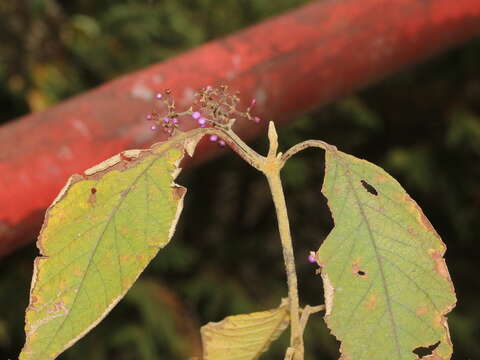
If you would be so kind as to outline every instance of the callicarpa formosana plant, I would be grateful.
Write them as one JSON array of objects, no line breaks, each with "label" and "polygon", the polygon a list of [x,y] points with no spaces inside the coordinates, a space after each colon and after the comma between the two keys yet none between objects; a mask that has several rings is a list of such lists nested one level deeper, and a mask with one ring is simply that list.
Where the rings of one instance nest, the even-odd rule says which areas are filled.
[{"label": "callicarpa formosana plant", "polygon": [[[256,100],[243,112],[236,109],[240,99],[223,86],[219,88],[208,87],[198,92],[193,106],[183,112],[177,110],[169,90],[155,96],[165,109],[148,115],[150,130],[167,132],[169,139],[153,145],[149,150],[127,150],[78,175],[73,175],[48,210],[37,244],[41,252],[35,263],[29,305],[26,312],[26,343],[20,355],[21,360],[53,360],[99,323],[127,292],[150,261],[171,239],[181,212],[186,189],[174,182],[180,171],[179,164],[186,154],[192,156],[199,140],[205,136],[220,146],[228,145],[249,164],[266,176],[275,206],[287,277],[288,295],[275,309],[242,315],[230,316],[217,323],[210,323],[202,327],[203,360],[240,360],[257,359],[286,328],[290,325],[290,343],[284,359],[304,360],[303,333],[311,313],[325,310],[325,321],[340,343],[341,360],[366,360],[451,359],[452,347],[445,315],[452,309],[456,301],[453,287],[444,259],[445,245],[421,210],[395,179],[375,165],[339,151],[336,147],[319,140],[308,140],[294,146],[284,153],[279,152],[275,124],[270,122],[268,131],[269,147],[267,156],[259,155],[236,135],[233,129],[236,120],[259,122],[260,118],[250,115]],[[318,250],[306,256],[317,265],[324,287],[325,305],[300,306],[290,226],[279,172],[291,156],[308,147],[316,147],[325,150],[325,177],[322,189],[336,225]],[[199,126],[186,132],[179,131],[179,122],[191,116]]]}]

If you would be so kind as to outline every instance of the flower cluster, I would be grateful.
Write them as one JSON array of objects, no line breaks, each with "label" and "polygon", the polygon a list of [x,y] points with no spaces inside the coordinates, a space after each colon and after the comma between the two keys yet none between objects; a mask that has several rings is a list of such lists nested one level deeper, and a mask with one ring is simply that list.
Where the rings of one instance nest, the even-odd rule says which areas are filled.
[{"label": "flower cluster", "polygon": [[200,90],[196,95],[196,99],[194,102],[194,108],[197,110],[192,113],[192,117],[197,120],[199,127],[205,127],[209,126],[216,127],[226,127],[231,128],[233,124],[238,118],[242,118],[253,121],[256,123],[260,123],[260,118],[256,116],[251,116],[251,111],[254,107],[256,103],[256,99],[252,100],[249,107],[244,111],[239,111],[237,107],[240,100],[238,92],[234,93],[230,93],[228,86],[224,85],[217,88],[208,86]]},{"label": "flower cluster", "polygon": [[165,115],[161,115],[159,112],[155,111],[152,112],[146,116],[146,120],[151,122],[150,129],[154,131],[160,128],[167,134],[171,137],[180,124],[179,116],[184,114],[177,113],[175,110],[175,104],[171,97],[171,89],[165,89],[163,93],[157,93],[154,98],[162,103],[167,110]]},{"label": "flower cluster", "polygon": [[[242,118],[259,124],[261,119],[257,116],[251,116],[251,110],[256,106],[256,101],[254,98],[248,107],[245,111],[239,111],[237,108],[239,101],[238,93],[232,94],[229,90],[228,86],[223,85],[217,88],[209,86],[202,89],[195,94],[195,99],[191,107],[187,110],[183,112],[178,112],[175,107],[175,103],[171,96],[171,90],[167,89],[163,92],[155,95],[156,100],[160,102],[166,110],[162,116],[160,112],[155,111],[147,115],[146,119],[151,122],[150,129],[153,131],[161,129],[169,136],[172,136],[178,128],[180,122],[180,118],[191,117],[200,128],[217,128],[230,129],[238,118]],[[211,135],[209,139],[222,147],[226,145],[225,141],[221,139],[216,135]]]}]

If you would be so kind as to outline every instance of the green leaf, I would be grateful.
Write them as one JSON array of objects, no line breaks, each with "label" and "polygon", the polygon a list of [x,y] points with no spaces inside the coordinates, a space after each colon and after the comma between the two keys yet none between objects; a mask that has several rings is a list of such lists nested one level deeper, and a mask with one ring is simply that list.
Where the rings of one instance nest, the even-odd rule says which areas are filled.
[{"label": "green leaf", "polygon": [[271,343],[279,337],[289,324],[289,316],[287,302],[284,298],[278,308],[266,311],[230,316],[219,322],[215,323],[211,322],[201,328],[201,334],[204,351],[203,360],[251,360],[258,359],[261,354],[267,350]]},{"label": "green leaf", "polygon": [[168,243],[174,232],[181,210],[186,189],[175,184],[174,180],[180,171],[179,164],[186,150],[191,155],[201,135],[198,131],[180,134],[168,141],[154,145],[151,149],[125,151],[86,171],[84,175],[73,175],[67,184],[47,211],[45,220],[37,244],[42,256],[35,259],[29,306],[26,312],[26,343],[20,355],[20,360],[47,360],[55,358],[99,323],[122,298],[157,252]]},{"label": "green leaf", "polygon": [[342,359],[363,360],[398,360],[417,359],[418,348],[431,348],[422,355],[431,353],[430,359],[450,359],[452,348],[445,314],[451,311],[456,301],[452,283],[443,257],[446,247],[415,201],[411,199],[399,183],[379,167],[327,146],[325,179],[322,191],[326,197],[336,225],[317,253],[317,260],[322,268],[322,277],[325,289],[326,321],[332,332],[341,342]]}]

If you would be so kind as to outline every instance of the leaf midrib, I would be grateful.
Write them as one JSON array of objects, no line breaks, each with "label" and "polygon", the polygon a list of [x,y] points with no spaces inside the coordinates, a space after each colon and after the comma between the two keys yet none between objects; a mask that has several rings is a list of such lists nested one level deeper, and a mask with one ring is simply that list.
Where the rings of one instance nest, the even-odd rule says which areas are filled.
[{"label": "leaf midrib", "polygon": [[[399,341],[396,327],[397,327],[396,323],[392,309],[391,298],[387,284],[385,275],[383,262],[377,248],[376,242],[370,224],[366,215],[364,211],[362,202],[361,202],[356,189],[353,184],[351,178],[346,170],[345,176],[351,189],[359,208],[359,211],[366,225],[370,240],[374,250],[376,259],[380,270],[381,279],[383,286],[382,286],[386,300],[386,303],[393,332],[397,351],[398,359],[402,359],[401,353],[401,349]],[[350,171],[350,167],[342,161],[343,159],[339,155],[335,153],[337,160],[344,168]]]}]

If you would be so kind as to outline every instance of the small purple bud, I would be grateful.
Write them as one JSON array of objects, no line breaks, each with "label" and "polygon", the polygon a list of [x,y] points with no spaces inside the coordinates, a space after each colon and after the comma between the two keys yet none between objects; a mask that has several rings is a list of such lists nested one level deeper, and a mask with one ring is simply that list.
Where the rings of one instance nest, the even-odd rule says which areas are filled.
[{"label": "small purple bud", "polygon": [[317,262],[316,259],[315,252],[311,251],[310,252],[308,257],[308,261],[311,263],[315,263]]},{"label": "small purple bud", "polygon": [[201,116],[200,112],[197,111],[192,113],[192,118],[196,120],[198,120],[202,117]]},{"label": "small purple bud", "polygon": [[254,107],[256,104],[257,101],[254,97],[251,102],[250,107]]},{"label": "small purple bud", "polygon": [[210,141],[212,142],[216,142],[218,140],[218,136],[216,135],[211,135],[209,138]]},{"label": "small purple bud", "polygon": [[155,125],[151,125],[150,128],[151,131],[155,131],[157,128],[157,126]]},{"label": "small purple bud", "polygon": [[203,117],[200,117],[198,120],[198,125],[199,123],[200,127],[205,127],[207,123],[207,119]]},{"label": "small purple bud", "polygon": [[152,114],[148,114],[146,117],[147,122],[148,121],[151,121],[153,119],[153,115]]},{"label": "small purple bud", "polygon": [[155,98],[159,100],[162,99],[163,95],[161,93],[157,93],[155,96]]},{"label": "small purple bud", "polygon": [[172,123],[176,125],[177,124],[179,123],[179,120],[176,118],[172,118]]},{"label": "small purple bud", "polygon": [[224,140],[220,140],[219,139],[218,144],[220,147],[224,147],[226,144]]},{"label": "small purple bud", "polygon": [[258,124],[258,122],[259,124],[261,120],[258,116],[254,116],[256,117],[253,117],[253,121]]},{"label": "small purple bud", "polygon": [[171,119],[167,117],[166,116],[163,120],[164,123],[169,123]]}]

